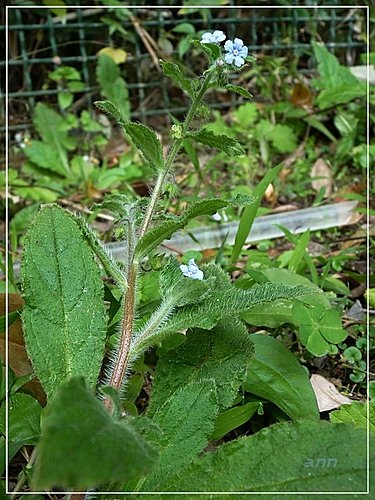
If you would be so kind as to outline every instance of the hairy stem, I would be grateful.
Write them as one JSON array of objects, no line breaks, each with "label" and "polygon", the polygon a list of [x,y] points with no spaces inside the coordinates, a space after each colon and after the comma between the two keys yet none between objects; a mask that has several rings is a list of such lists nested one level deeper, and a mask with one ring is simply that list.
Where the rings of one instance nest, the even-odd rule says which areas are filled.
[{"label": "hairy stem", "polygon": [[[125,376],[129,357],[134,318],[135,308],[136,281],[137,273],[137,266],[134,262],[128,271],[128,286],[124,296],[124,311],[122,324],[121,326],[120,339],[110,376],[108,382],[110,386],[118,390],[121,388],[123,380]],[[108,396],[104,400],[104,404],[109,410],[112,409],[112,402]]]},{"label": "hairy stem", "polygon": [[213,71],[208,71],[199,91],[190,108],[182,127],[182,139],[176,139],[172,145],[165,163],[165,167],[163,171],[159,173],[147,209],[139,235],[141,237],[146,233],[153,216],[156,204],[160,196],[166,178],[183,142],[183,138],[186,133],[187,132],[191,122],[195,115],[197,110],[208,87],[213,74]]},{"label": "hairy stem", "polygon": [[[108,383],[110,386],[118,390],[121,388],[126,372],[130,354],[135,310],[135,302],[136,284],[138,263],[134,258],[133,252],[129,249],[128,259],[127,280],[127,287],[124,297],[124,312],[119,344],[111,371]],[[208,70],[199,91],[190,108],[182,127],[182,138],[174,140],[171,147],[165,162],[165,167],[163,171],[159,173],[155,184],[139,234],[140,239],[145,234],[152,220],[157,202],[162,192],[164,183],[182,144],[184,136],[187,132],[191,122],[195,115],[204,95],[208,88],[214,71]],[[152,334],[153,330],[159,326],[172,309],[171,303],[167,303],[159,309],[151,322],[142,333],[137,342],[138,347]],[[111,399],[107,396],[104,400],[104,404],[108,410],[111,410],[113,405]]]}]

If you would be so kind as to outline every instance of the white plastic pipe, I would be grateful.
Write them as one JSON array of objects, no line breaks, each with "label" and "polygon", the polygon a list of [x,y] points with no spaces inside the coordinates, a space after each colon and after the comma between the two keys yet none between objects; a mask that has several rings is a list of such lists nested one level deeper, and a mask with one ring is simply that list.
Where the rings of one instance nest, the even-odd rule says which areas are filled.
[{"label": "white plastic pipe", "polygon": [[[285,235],[276,225],[281,225],[294,234],[302,233],[309,229],[313,231],[346,225],[350,223],[357,204],[355,201],[348,201],[333,204],[287,212],[270,214],[256,218],[246,241],[248,243],[280,237]],[[238,221],[221,224],[211,225],[207,227],[196,228],[191,231],[194,239],[185,231],[178,231],[170,240],[164,241],[165,245],[160,246],[158,250],[161,253],[174,253],[174,249],[182,253],[188,250],[196,250],[201,251],[206,249],[219,247],[228,233],[226,244],[233,245],[238,227]],[[117,242],[106,245],[115,259],[122,260],[124,253],[124,246],[122,242]]]}]

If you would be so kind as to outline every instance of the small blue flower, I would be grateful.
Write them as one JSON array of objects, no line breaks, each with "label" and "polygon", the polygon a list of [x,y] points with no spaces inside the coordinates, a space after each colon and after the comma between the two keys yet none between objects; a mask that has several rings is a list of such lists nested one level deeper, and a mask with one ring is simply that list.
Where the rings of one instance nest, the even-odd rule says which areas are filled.
[{"label": "small blue flower", "polygon": [[241,67],[245,62],[244,58],[246,58],[248,54],[248,48],[244,45],[242,40],[238,38],[235,38],[234,41],[228,40],[225,42],[224,47],[226,53],[224,58],[227,63],[230,64],[234,63],[237,67]]},{"label": "small blue flower", "polygon": [[194,279],[202,280],[204,277],[203,273],[198,267],[195,263],[194,259],[190,259],[188,263],[188,265],[183,265],[185,264],[180,265],[180,269],[184,276]]},{"label": "small blue flower", "polygon": [[221,43],[219,42],[226,40],[226,35],[222,32],[224,31],[216,30],[213,33],[207,32],[203,34],[201,39],[201,43]]}]

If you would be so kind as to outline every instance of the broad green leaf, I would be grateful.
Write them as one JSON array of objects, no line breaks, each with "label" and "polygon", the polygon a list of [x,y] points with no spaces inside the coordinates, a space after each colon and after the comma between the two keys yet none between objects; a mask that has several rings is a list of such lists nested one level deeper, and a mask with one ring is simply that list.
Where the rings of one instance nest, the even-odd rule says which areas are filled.
[{"label": "broad green leaf", "polygon": [[200,303],[179,308],[168,320],[163,326],[161,330],[168,331],[177,331],[188,328],[196,327],[206,329],[211,329],[218,323],[221,318],[230,317],[235,319],[239,319],[241,314],[248,311],[262,303],[271,303],[281,299],[301,299],[302,296],[308,296],[312,293],[317,293],[314,289],[300,285],[291,286],[282,284],[267,283],[255,285],[249,290],[242,290],[230,285],[222,286],[219,284],[221,269],[214,265],[209,265],[201,267],[207,280],[212,276],[218,278],[210,296],[207,300]]},{"label": "broad green leaf", "polygon": [[61,109],[64,110],[69,107],[72,103],[74,98],[73,94],[69,92],[59,92],[58,95],[58,103]]},{"label": "broad green leaf", "polygon": [[192,139],[197,142],[201,143],[210,147],[216,148],[224,152],[230,156],[240,156],[245,154],[244,150],[240,143],[234,139],[222,134],[221,135],[215,134],[211,131],[205,128],[203,128],[197,131],[189,133],[185,136]]},{"label": "broad green leaf", "polygon": [[354,401],[349,405],[342,405],[339,410],[336,410],[330,413],[330,420],[335,423],[351,424],[359,428],[369,429],[370,432],[375,433],[375,403],[371,401],[364,403],[358,401]]},{"label": "broad green leaf", "polygon": [[39,102],[36,106],[33,119],[33,122],[38,133],[44,143],[55,149],[66,172],[70,171],[68,160],[67,150],[73,149],[70,142],[62,116],[43,103]]},{"label": "broad green leaf", "polygon": [[246,98],[252,98],[252,96],[247,90],[240,86],[228,84],[225,87],[228,91],[236,93]]},{"label": "broad green leaf", "polygon": [[142,486],[142,490],[147,491],[157,490],[159,483],[163,481],[166,476],[170,475],[187,466],[204,448],[207,444],[214,427],[214,422],[219,410],[216,399],[215,380],[211,379],[190,382],[178,387],[174,393],[167,399],[163,405],[157,408],[152,418],[152,422],[160,428],[161,432],[155,433],[152,442],[156,444],[160,452],[158,467],[148,476]]},{"label": "broad green leaf", "polygon": [[111,416],[84,381],[83,377],[75,377],[59,387],[53,400],[46,409],[43,416],[41,440],[33,480],[34,489],[48,489],[57,484],[64,488],[82,490],[110,482],[125,481],[149,472],[157,460],[157,452],[141,435],[134,427],[131,419],[119,420]]},{"label": "broad green leaf", "polygon": [[249,270],[248,272],[256,282],[269,282],[290,285],[302,285],[308,287],[310,287],[313,293],[305,298],[304,297],[304,302],[312,305],[320,305],[326,308],[330,308],[330,303],[326,295],[313,283],[307,278],[292,272],[286,269],[278,268],[267,268],[269,269],[264,269],[256,274]]},{"label": "broad green leaf", "polygon": [[169,61],[161,61],[161,66],[164,74],[172,80],[177,86],[188,94],[191,98],[194,94],[192,86],[191,81],[183,75],[178,65]]},{"label": "broad green leaf", "polygon": [[337,344],[343,341],[347,336],[347,332],[342,328],[340,313],[334,309],[327,309],[321,306],[307,306],[299,302],[295,302],[292,310],[294,321],[299,324],[299,334],[301,342],[310,352],[316,356],[322,356],[329,352],[330,344]]},{"label": "broad green leaf", "polygon": [[180,388],[191,382],[199,382],[200,380],[211,379],[215,380],[217,391],[217,399],[220,409],[226,409],[233,401],[240,385],[246,377],[247,369],[253,354],[253,344],[248,335],[245,327],[236,321],[219,325],[212,331],[196,330],[188,333],[186,341],[175,349],[166,352],[158,361],[148,414],[152,415]]},{"label": "broad green leaf", "polygon": [[40,168],[49,170],[58,174],[65,177],[69,173],[66,168],[66,164],[62,160],[58,150],[52,146],[46,143],[37,140],[33,140],[32,143],[24,148],[23,151],[28,158]]},{"label": "broad green leaf", "polygon": [[284,153],[290,153],[294,152],[297,148],[297,137],[295,131],[289,126],[277,123],[278,124],[273,125],[271,133],[266,137],[271,141],[273,145],[279,152]]},{"label": "broad green leaf", "polygon": [[236,406],[225,411],[219,415],[215,422],[215,427],[213,432],[210,437],[211,440],[216,440],[221,438],[229,432],[234,429],[242,425],[248,421],[255,413],[259,407],[260,403],[258,402],[249,402],[243,405]]},{"label": "broad green leaf", "polygon": [[[42,408],[36,399],[29,395],[18,392],[14,394],[9,398],[8,429],[7,440],[8,444],[9,462],[23,446],[30,445],[34,445],[38,442],[40,434],[40,421]],[[1,433],[5,435],[6,431],[5,426],[5,403],[0,407],[0,415]]]},{"label": "broad green leaf", "polygon": [[246,207],[242,213],[238,229],[236,235],[231,257],[231,262],[235,263],[239,256],[242,248],[245,243],[246,239],[250,232],[262,198],[268,186],[273,180],[281,169],[282,164],[275,167],[269,171],[255,189],[253,194],[256,201],[252,204]]},{"label": "broad green leaf", "polygon": [[319,95],[316,100],[316,104],[322,109],[332,106],[334,104],[343,104],[353,100],[357,98],[366,96],[366,86],[362,81],[362,83],[357,81],[356,87],[351,88],[346,85],[339,85],[332,89],[323,89]]},{"label": "broad green leaf", "polygon": [[22,286],[25,305],[22,315],[23,319],[25,343],[36,373],[49,398],[62,381],[76,375],[84,375],[93,386],[96,382],[103,361],[106,326],[106,318],[103,297],[103,286],[98,265],[73,216],[56,205],[45,205],[39,212],[33,222],[25,239],[21,271]]},{"label": "broad green leaf", "polygon": [[319,412],[314,392],[310,383],[308,374],[295,357],[281,342],[267,335],[261,334],[249,335],[255,346],[255,354],[251,362],[244,387],[246,391],[271,401],[294,420],[306,417],[319,419]]},{"label": "broad green leaf", "polygon": [[130,116],[130,106],[127,86],[125,81],[121,76],[119,67],[112,58],[105,54],[101,54],[98,59],[98,62],[96,68],[96,77],[101,89],[101,94],[115,105],[120,112],[122,120],[127,120]]},{"label": "broad green leaf", "polygon": [[247,323],[254,326],[266,326],[271,328],[275,328],[286,323],[294,324],[292,313],[292,308],[293,302],[286,300],[281,300],[271,305],[268,303],[260,304],[248,311],[241,314],[241,319]]},{"label": "broad green leaf", "polygon": [[123,129],[129,136],[134,144],[142,153],[145,158],[149,163],[151,168],[156,172],[162,171],[164,168],[164,164],[162,146],[155,133],[152,129],[142,124],[138,123],[127,122],[122,124]]},{"label": "broad green leaf", "polygon": [[[328,422],[303,420],[298,422],[275,424],[253,435],[230,442],[194,461],[182,474],[177,474],[167,477],[159,486],[159,491],[244,492],[366,492],[367,480],[366,433],[361,429],[355,429],[351,426],[342,424],[333,424]],[[374,453],[372,447],[370,454],[370,468],[374,470]]]},{"label": "broad green leaf", "polygon": [[165,239],[169,239],[176,231],[183,228],[193,218],[203,215],[211,215],[220,209],[230,204],[232,200],[214,199],[206,199],[193,203],[180,217],[175,217],[160,224],[146,233],[139,241],[136,248],[136,252],[140,258],[148,255],[162,243]]}]

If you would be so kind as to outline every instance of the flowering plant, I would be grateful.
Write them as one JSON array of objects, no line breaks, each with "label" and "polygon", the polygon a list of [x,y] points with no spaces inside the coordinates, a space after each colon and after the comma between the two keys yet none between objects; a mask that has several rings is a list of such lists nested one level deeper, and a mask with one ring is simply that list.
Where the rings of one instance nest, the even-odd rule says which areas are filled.
[{"label": "flowering plant", "polygon": [[[230,204],[258,207],[260,198],[202,199],[193,203],[180,215],[161,214],[160,200],[173,182],[172,172],[176,157],[187,141],[218,149],[230,156],[244,155],[243,147],[233,138],[207,130],[198,119],[208,90],[213,89],[236,93],[247,99],[252,97],[246,89],[229,83],[226,77],[230,70],[241,68],[249,60],[247,47],[238,38],[224,42],[224,56],[220,44],[227,38],[222,31],[202,34],[199,45],[209,59],[209,66],[200,78],[188,79],[172,61],[161,62],[162,71],[190,98],[190,108],[183,122],[172,124],[170,132],[171,143],[166,153],[156,133],[145,125],[128,120],[117,106],[108,101],[96,102],[97,107],[107,112],[123,130],[126,138],[137,147],[154,173],[155,181],[148,200],[133,200],[120,193],[110,195],[96,208],[110,210],[126,244],[122,263],[115,262],[83,218],[77,217],[56,205],[45,205],[37,215],[26,237],[21,274],[24,300],[23,323],[26,346],[36,373],[47,395],[48,404],[43,419],[35,455],[36,461],[32,484],[35,489],[48,489],[58,485],[67,489],[99,488],[126,491],[161,491],[171,488],[169,477],[186,469],[220,433],[215,426],[218,416],[233,404],[239,390],[251,371],[255,340],[249,334],[240,316],[257,306],[280,300],[300,300],[314,292],[307,286],[262,283],[245,290],[233,285],[226,271],[216,264],[196,263],[193,257],[183,264],[175,257],[163,258],[155,295],[145,311],[140,298],[141,277],[162,242],[184,227],[195,217],[213,215]],[[134,402],[142,387],[148,371],[152,372],[153,383],[151,399],[146,412],[140,416]],[[156,346],[159,359],[156,372],[145,364],[145,352]],[[309,416],[316,415],[316,405],[303,378]],[[104,300],[103,274],[114,285],[107,287]],[[267,175],[265,188],[277,172],[277,168]],[[251,408],[253,412],[260,408],[259,402]]]}]

